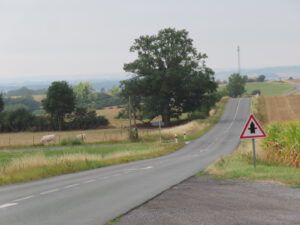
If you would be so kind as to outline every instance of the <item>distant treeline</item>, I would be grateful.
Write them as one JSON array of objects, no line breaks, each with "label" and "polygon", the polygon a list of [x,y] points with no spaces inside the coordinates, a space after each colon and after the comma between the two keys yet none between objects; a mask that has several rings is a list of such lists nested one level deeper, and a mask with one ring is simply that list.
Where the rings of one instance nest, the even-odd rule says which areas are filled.
[{"label": "distant treeline", "polygon": [[[57,129],[56,124],[55,126],[56,121],[47,114],[43,115],[36,115],[24,108],[19,108],[12,110],[8,111],[4,111],[0,113],[0,132],[8,132],[31,131],[48,131]],[[110,122],[103,116],[97,116],[96,112],[95,110],[80,109],[68,115],[66,120],[62,128],[64,130],[92,129],[97,128],[100,126],[107,126]]]},{"label": "distant treeline", "polygon": [[30,111],[31,112],[33,112],[40,109],[41,106],[40,102],[34,100],[32,96],[30,95],[26,95],[26,96],[14,98],[9,97],[5,97],[4,99],[5,111],[10,111],[19,108],[24,108]]},{"label": "distant treeline", "polygon": [[4,95],[7,96],[18,96],[35,95],[39,95],[46,94],[47,90],[48,89],[38,89],[36,90],[30,89],[26,87],[24,87],[14,90],[9,91]]}]

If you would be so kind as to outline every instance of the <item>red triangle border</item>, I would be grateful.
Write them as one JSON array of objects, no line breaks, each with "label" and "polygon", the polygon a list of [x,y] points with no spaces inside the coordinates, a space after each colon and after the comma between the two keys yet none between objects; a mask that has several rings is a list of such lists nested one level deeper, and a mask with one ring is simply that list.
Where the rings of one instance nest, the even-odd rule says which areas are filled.
[{"label": "red triangle border", "polygon": [[[261,138],[266,137],[266,135],[262,128],[256,119],[253,114],[251,114],[247,121],[243,130],[240,136],[241,139],[252,138]],[[259,129],[261,131],[262,135],[254,136],[244,136],[246,130],[251,120],[252,118]]]}]

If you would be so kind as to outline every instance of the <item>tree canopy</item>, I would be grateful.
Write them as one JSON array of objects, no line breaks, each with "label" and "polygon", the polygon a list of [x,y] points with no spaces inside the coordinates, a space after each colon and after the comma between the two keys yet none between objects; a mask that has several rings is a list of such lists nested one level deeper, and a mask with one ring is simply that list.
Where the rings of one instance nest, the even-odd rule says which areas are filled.
[{"label": "tree canopy", "polygon": [[76,106],[76,107],[87,108],[92,108],[96,97],[95,91],[92,85],[88,82],[81,82],[79,83],[73,87],[73,89],[75,96],[76,102],[75,100]]},{"label": "tree canopy", "polygon": [[236,97],[242,95],[245,91],[245,82],[246,84],[244,77],[237,73],[233,74],[229,77],[229,82],[227,86],[227,91],[229,96],[234,97]]},{"label": "tree canopy", "polygon": [[143,102],[143,109],[153,116],[161,115],[165,124],[169,125],[171,117],[175,117],[185,112],[189,112],[207,105],[214,103],[213,93],[216,91],[217,85],[213,77],[214,72],[210,68],[206,67],[205,62],[206,55],[198,52],[193,45],[193,41],[188,35],[187,30],[176,30],[171,28],[167,28],[159,31],[157,35],[149,35],[141,36],[135,40],[129,51],[137,53],[137,59],[130,63],[124,64],[124,71],[132,73],[132,78],[121,82],[122,96],[131,96],[133,102]]},{"label": "tree canopy", "polygon": [[73,90],[66,81],[55,81],[57,82],[52,82],[51,86],[48,89],[46,98],[42,101],[43,108],[49,113],[57,125],[57,129],[61,130],[64,122],[64,118],[65,114],[70,113],[74,111],[75,103],[75,96]]},{"label": "tree canopy", "polygon": [[4,109],[4,105],[3,96],[4,95],[0,94],[0,112]]}]

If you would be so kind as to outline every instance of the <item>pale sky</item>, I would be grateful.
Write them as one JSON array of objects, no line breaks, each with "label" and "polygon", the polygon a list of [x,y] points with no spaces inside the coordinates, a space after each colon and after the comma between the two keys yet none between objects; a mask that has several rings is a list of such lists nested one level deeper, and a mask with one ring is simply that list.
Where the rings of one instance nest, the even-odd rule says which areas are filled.
[{"label": "pale sky", "polygon": [[169,27],[187,30],[194,41],[194,45],[199,51],[208,55],[207,65],[214,69],[237,68],[237,44],[241,49],[241,68],[256,68],[268,66],[300,65],[300,1],[296,0],[105,0],[0,0],[0,79],[16,78],[61,76],[80,79],[81,75],[123,72],[123,64],[131,61],[136,58],[135,54],[129,52],[129,48],[132,44],[134,39],[146,34],[155,34],[161,29]]}]

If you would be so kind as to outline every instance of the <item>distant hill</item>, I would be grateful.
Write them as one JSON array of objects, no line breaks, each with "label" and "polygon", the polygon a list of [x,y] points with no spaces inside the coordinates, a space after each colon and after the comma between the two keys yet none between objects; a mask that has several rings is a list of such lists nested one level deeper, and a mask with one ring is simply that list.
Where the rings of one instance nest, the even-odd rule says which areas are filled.
[{"label": "distant hill", "polygon": [[6,94],[6,96],[18,96],[35,95],[39,95],[46,94],[47,89],[38,89],[36,90],[30,89],[26,87],[24,87],[14,90],[8,91]]},{"label": "distant hill", "polygon": [[[278,66],[276,67],[268,67],[253,69],[242,69],[241,72],[242,75],[246,75],[249,77],[255,77],[262,74],[265,75],[267,80],[284,79],[289,79],[287,78],[292,77],[295,79],[300,79],[300,66]],[[238,71],[236,70],[215,70],[216,74],[215,75],[216,79],[221,80],[226,80],[232,73],[236,73]]]}]

